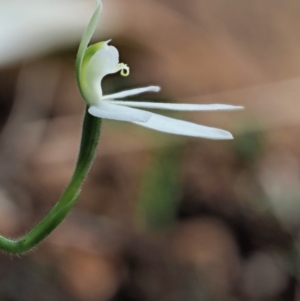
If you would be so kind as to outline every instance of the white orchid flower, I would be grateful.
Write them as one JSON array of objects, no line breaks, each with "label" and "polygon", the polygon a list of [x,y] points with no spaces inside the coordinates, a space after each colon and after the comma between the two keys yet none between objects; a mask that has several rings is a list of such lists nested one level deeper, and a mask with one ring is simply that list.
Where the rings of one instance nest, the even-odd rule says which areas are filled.
[{"label": "white orchid flower", "polygon": [[106,75],[115,73],[120,71],[123,76],[129,75],[129,67],[125,64],[119,62],[119,51],[113,46],[109,45],[109,41],[102,42],[86,47],[89,41],[101,12],[102,7],[102,3],[98,1],[98,6],[91,20],[79,49],[77,60],[77,78],[81,92],[89,107],[88,112],[95,117],[114,120],[131,122],[135,124],[159,131],[174,134],[212,139],[233,139],[231,133],[221,129],[209,127],[159,115],[142,109],[164,109],[180,111],[205,111],[228,110],[235,110],[242,109],[242,107],[223,104],[211,104],[207,105],[193,104],[180,104],[162,103],[138,101],[127,101],[122,100],[124,97],[131,96],[147,92],[159,92],[161,87],[155,86],[151,86],[133,89],[109,95],[103,95],[101,84],[102,80]]}]

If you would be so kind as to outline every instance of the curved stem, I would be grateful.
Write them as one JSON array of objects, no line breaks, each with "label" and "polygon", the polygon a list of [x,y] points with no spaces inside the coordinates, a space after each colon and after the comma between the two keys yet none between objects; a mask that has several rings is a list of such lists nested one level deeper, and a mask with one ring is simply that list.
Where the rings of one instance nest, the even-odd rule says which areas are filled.
[{"label": "curved stem", "polygon": [[80,194],[80,187],[91,166],[95,156],[100,136],[101,124],[101,119],[94,117],[88,113],[86,109],[83,125],[80,150],[74,173],[68,185],[60,199],[44,218],[42,221],[21,238],[16,240],[8,239],[0,235],[0,249],[6,252],[15,254],[27,252],[33,248],[53,231],[62,221],[70,211],[78,198]]}]

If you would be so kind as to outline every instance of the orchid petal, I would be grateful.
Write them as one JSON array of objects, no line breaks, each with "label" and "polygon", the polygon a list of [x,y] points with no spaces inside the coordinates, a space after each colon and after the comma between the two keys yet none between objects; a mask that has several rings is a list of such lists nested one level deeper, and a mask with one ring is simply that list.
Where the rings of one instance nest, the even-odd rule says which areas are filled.
[{"label": "orchid petal", "polygon": [[[85,56],[88,56],[86,65],[85,70],[86,76],[90,76],[90,79],[86,79],[87,82],[90,82],[92,78],[95,82],[97,77],[98,82],[106,75],[118,72],[120,69],[116,68],[119,62],[119,53],[117,49],[113,46],[109,45],[110,40],[104,42],[100,42],[89,47],[87,49]],[[91,52],[89,55],[89,51]]]},{"label": "orchid petal", "polygon": [[112,104],[106,102],[102,102],[96,106],[91,106],[88,110],[89,113],[94,116],[100,118],[119,120],[120,121],[139,122],[141,123],[146,122],[151,118],[152,114],[151,112],[136,109],[118,105]]},{"label": "orchid petal", "polygon": [[160,91],[160,87],[158,86],[150,86],[148,87],[138,88],[124,91],[108,95],[103,96],[102,99],[103,100],[119,98],[123,98],[129,96],[131,96],[147,92],[158,92]]},{"label": "orchid petal", "polygon": [[200,125],[180,120],[171,118],[156,114],[152,113],[151,117],[148,121],[144,122],[132,122],[135,124],[142,126],[159,131],[174,134],[188,136],[222,140],[227,139],[233,139],[233,136],[228,132],[224,130]]},{"label": "orchid petal", "polygon": [[87,100],[88,100],[89,104],[93,105],[97,104],[102,97],[102,93],[101,82],[104,76],[119,71],[116,67],[119,62],[119,54],[117,49],[113,46],[108,45],[109,41],[97,43],[91,46],[86,50],[85,57],[83,63],[82,72],[84,76],[82,80],[84,83],[83,89]]},{"label": "orchid petal", "polygon": [[155,109],[163,109],[181,111],[211,111],[224,110],[222,111],[239,110],[244,108],[242,106],[238,106],[223,104],[189,104],[159,103],[151,102],[129,101],[123,101],[115,100],[113,101],[109,101],[110,103],[127,106],[132,107],[140,108]]}]

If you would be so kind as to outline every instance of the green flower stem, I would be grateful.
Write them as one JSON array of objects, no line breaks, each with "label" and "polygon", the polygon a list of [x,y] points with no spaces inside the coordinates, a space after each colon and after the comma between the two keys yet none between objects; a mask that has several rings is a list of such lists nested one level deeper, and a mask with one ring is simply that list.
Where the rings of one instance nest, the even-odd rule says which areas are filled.
[{"label": "green flower stem", "polygon": [[32,249],[55,229],[63,220],[70,211],[78,198],[80,194],[80,187],[91,166],[95,156],[100,136],[101,124],[101,119],[92,116],[86,110],[84,119],[80,150],[74,173],[68,185],[60,199],[40,223],[38,223],[35,227],[22,237],[16,240],[8,239],[0,235],[0,249],[9,253],[18,254],[26,252]]}]

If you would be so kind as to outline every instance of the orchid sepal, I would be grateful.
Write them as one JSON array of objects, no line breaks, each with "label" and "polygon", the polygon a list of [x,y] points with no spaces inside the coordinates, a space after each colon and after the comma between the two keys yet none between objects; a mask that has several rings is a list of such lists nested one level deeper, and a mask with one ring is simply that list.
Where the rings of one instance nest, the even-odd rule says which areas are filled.
[{"label": "orchid sepal", "polygon": [[102,10],[102,3],[100,0],[96,0],[96,8],[85,30],[81,39],[76,58],[75,68],[76,74],[77,83],[82,96],[85,99],[82,87],[81,74],[82,65],[84,57],[85,52],[87,48],[93,34],[97,26]]}]

